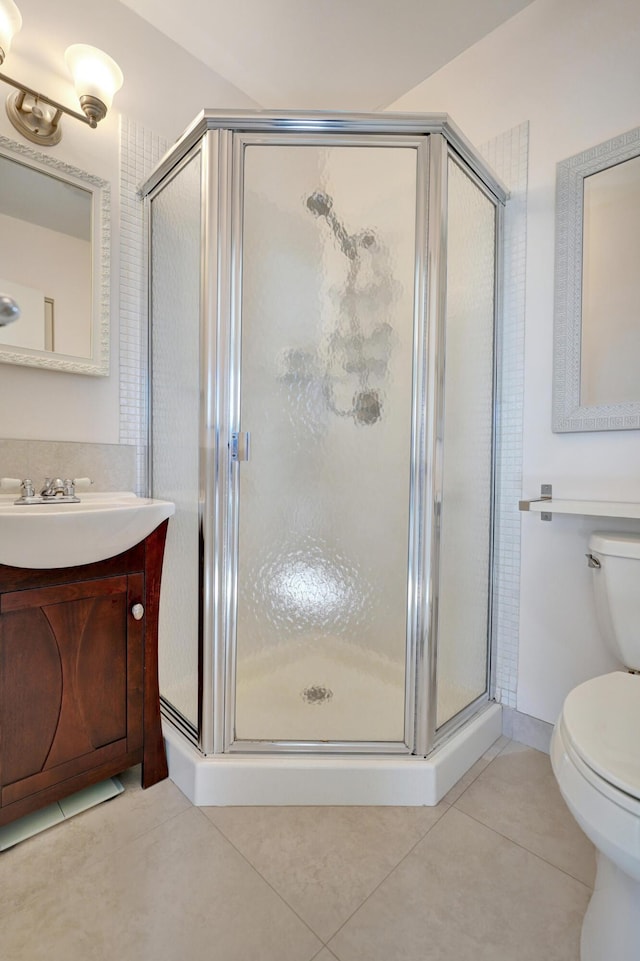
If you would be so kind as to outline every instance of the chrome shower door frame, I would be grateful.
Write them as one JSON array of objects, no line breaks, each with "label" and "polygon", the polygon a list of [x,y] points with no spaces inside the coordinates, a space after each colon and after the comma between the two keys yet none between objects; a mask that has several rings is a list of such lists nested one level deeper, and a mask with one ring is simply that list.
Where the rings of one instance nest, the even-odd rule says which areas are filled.
[{"label": "chrome shower door frame", "polygon": [[[428,381],[433,386],[427,401],[431,408],[427,449],[430,459],[428,470],[428,485],[431,492],[431,517],[427,527],[431,540],[425,560],[427,601],[426,606],[429,612],[428,637],[424,646],[428,662],[425,670],[428,680],[423,703],[418,699],[417,719],[418,733],[416,753],[427,755],[463,726],[490,699],[493,682],[496,640],[496,626],[494,617],[496,584],[495,529],[497,487],[497,449],[498,346],[501,331],[504,227],[504,205],[508,196],[503,190],[496,190],[491,178],[483,176],[447,137],[435,134],[431,136],[432,145],[430,175],[430,211],[438,213],[429,221],[428,322],[430,359]],[[493,331],[491,457],[489,524],[485,690],[457,713],[438,727],[437,722],[437,690],[441,516],[443,483],[447,301],[448,213],[448,160],[453,161],[495,207]]]},{"label": "chrome shower door frame", "polygon": [[[426,392],[425,305],[427,254],[427,207],[429,159],[429,136],[398,134],[394,132],[370,134],[350,133],[301,133],[275,129],[264,133],[233,133],[232,162],[226,167],[226,187],[232,200],[230,214],[221,224],[226,238],[219,237],[218,248],[229,249],[231,286],[228,295],[228,337],[219,339],[216,381],[228,383],[228,419],[220,405],[217,429],[217,467],[215,473],[215,500],[220,523],[226,497],[225,537],[217,539],[210,569],[217,571],[215,593],[218,604],[215,663],[225,667],[225,679],[217,672],[215,703],[225,702],[223,752],[228,753],[413,754],[416,746],[416,692],[425,684],[417,669],[426,662],[421,652],[426,636],[422,584],[424,558],[425,518],[424,452],[425,448],[424,397]],[[405,664],[405,736],[403,742],[353,741],[239,741],[235,739],[236,619],[238,591],[238,537],[239,473],[243,466],[231,459],[228,441],[231,434],[251,425],[240,425],[240,361],[242,312],[243,174],[245,147],[252,145],[285,145],[381,147],[404,147],[416,150],[416,206],[413,308],[413,375],[408,550],[407,630]],[[218,330],[225,325],[219,312]],[[219,725],[220,712],[216,710],[216,720]],[[215,737],[217,752],[221,741]]]},{"label": "chrome shower door frame", "polygon": [[[208,662],[207,652],[213,649],[208,628],[209,593],[206,580],[208,539],[206,532],[207,499],[203,495],[203,473],[208,463],[201,453],[210,445],[206,433],[206,412],[208,408],[209,380],[207,362],[211,355],[209,344],[209,326],[206,321],[208,309],[207,298],[210,290],[216,288],[206,270],[207,255],[210,243],[209,219],[210,215],[211,146],[210,137],[205,136],[197,141],[166,170],[164,174],[144,196],[144,227],[146,238],[146,256],[147,298],[150,321],[154,315],[154,304],[152,276],[152,202],[193,159],[200,155],[200,180],[201,214],[200,239],[201,244],[199,301],[200,313],[198,334],[200,345],[200,358],[198,378],[200,421],[198,428],[200,443],[198,517],[198,536],[200,583],[196,602],[198,625],[197,648],[199,673],[198,684],[198,716],[195,724],[160,693],[161,711],[182,734],[204,752],[213,728],[207,717],[210,699],[202,688],[203,668]],[[150,496],[154,490],[153,449],[154,445],[153,362],[154,340],[153,323],[149,323],[147,342],[147,369],[149,373],[146,384],[147,432],[146,463],[147,484]]]}]

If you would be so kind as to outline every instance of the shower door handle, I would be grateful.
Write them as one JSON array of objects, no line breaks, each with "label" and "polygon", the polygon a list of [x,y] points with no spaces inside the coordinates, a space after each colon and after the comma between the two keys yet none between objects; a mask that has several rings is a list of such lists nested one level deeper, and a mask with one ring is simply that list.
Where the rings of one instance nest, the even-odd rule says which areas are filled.
[{"label": "shower door handle", "polygon": [[232,432],[229,446],[231,459],[233,462],[242,461],[248,461],[250,456],[250,432]]}]

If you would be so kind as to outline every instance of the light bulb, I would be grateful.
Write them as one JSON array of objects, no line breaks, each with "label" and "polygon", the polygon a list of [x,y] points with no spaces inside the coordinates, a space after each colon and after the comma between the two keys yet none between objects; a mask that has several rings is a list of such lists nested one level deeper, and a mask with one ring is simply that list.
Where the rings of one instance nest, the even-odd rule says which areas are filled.
[{"label": "light bulb", "polygon": [[0,65],[9,51],[13,37],[21,28],[22,24],[22,18],[19,10],[13,0],[0,0]]},{"label": "light bulb", "polygon": [[119,67],[112,58],[102,51],[94,47],[83,44],[74,44],[65,51],[65,60],[73,77],[75,88],[84,110],[83,98],[91,98],[101,102],[107,110],[111,107],[114,94],[123,84],[123,74]]}]

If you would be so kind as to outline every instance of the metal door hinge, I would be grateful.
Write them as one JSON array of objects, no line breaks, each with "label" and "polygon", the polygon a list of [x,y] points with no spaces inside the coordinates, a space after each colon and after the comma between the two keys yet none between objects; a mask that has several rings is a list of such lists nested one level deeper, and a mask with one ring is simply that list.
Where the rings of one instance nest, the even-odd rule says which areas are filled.
[{"label": "metal door hinge", "polygon": [[248,461],[250,456],[250,432],[232,432],[229,446],[230,452],[231,461]]}]

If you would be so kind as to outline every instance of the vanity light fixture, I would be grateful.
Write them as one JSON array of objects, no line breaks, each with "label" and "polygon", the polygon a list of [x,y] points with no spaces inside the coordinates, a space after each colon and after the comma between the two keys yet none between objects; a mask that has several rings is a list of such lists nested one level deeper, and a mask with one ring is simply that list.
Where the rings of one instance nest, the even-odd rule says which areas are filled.
[{"label": "vanity light fixture", "polygon": [[[99,49],[83,44],[74,44],[65,51],[65,59],[73,79],[83,113],[77,112],[0,72],[0,80],[16,88],[17,92],[9,95],[6,106],[8,116],[15,128],[27,139],[42,146],[55,145],[61,140],[62,132],[59,123],[63,113],[71,116],[94,128],[105,116],[112,103],[114,94],[123,84],[123,74],[113,59]],[[22,18],[14,0],[0,0],[0,66],[8,54],[13,36],[19,31],[22,25]]]}]

